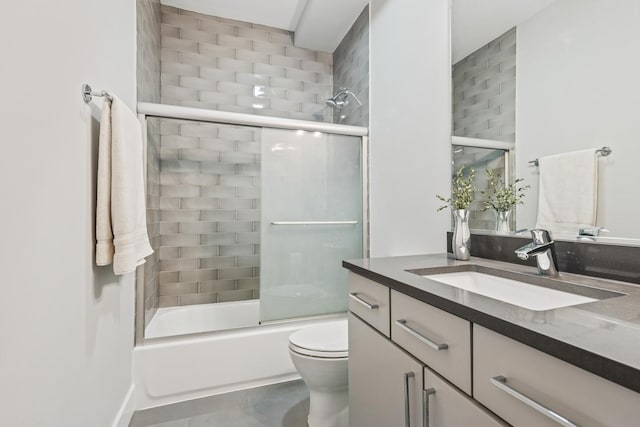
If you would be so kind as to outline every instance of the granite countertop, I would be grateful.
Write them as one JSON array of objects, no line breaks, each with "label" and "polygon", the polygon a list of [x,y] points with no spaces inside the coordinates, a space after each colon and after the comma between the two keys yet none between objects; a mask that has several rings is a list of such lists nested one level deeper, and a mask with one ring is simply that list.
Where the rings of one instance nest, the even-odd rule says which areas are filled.
[{"label": "granite countertop", "polygon": [[[518,341],[640,393],[640,286],[623,282],[561,272],[560,278],[544,278],[538,275],[536,268],[515,264],[472,257],[470,261],[457,261],[449,254],[406,256],[343,261],[343,266],[353,272]],[[607,298],[579,305],[544,311],[534,311],[467,291],[422,277],[421,274],[434,274],[455,271],[479,271],[562,290],[577,284],[583,295],[596,297],[606,295]]]}]

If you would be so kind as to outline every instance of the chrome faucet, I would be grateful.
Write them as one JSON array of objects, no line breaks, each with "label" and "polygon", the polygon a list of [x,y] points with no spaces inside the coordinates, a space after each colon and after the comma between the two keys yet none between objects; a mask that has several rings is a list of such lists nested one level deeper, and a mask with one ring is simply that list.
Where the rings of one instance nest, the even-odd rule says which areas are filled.
[{"label": "chrome faucet", "polygon": [[551,276],[557,276],[559,275],[555,250],[554,242],[551,238],[549,231],[542,229],[532,229],[531,233],[533,241],[530,243],[516,250],[515,253],[519,259],[526,260],[531,256],[535,256],[537,261],[537,267],[540,275]]}]

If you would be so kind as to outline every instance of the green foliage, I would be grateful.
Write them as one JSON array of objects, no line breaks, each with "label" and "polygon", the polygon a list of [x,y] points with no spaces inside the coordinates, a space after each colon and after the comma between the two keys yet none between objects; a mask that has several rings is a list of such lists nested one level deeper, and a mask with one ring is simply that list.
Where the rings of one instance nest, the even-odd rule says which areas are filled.
[{"label": "green foliage", "polygon": [[437,211],[440,211],[448,207],[457,210],[462,209],[466,209],[471,205],[473,193],[478,190],[472,185],[475,177],[475,171],[473,168],[469,170],[468,176],[464,178],[464,165],[456,173],[456,174],[452,181],[452,197],[446,198],[436,194],[437,198],[445,203],[443,206],[439,207]]},{"label": "green foliage", "polygon": [[480,191],[484,198],[485,210],[490,208],[500,212],[505,212],[511,210],[516,204],[524,204],[523,200],[525,190],[529,189],[531,185],[521,186],[518,185],[525,179],[522,178],[516,179],[512,185],[505,185],[504,180],[493,170],[486,169],[489,180],[489,187],[487,191]]}]

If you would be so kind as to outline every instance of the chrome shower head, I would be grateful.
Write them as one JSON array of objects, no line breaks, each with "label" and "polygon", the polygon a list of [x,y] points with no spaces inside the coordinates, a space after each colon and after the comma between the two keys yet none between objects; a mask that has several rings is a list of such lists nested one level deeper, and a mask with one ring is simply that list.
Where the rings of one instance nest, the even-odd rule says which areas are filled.
[{"label": "chrome shower head", "polygon": [[342,108],[342,104],[340,107],[337,102],[334,96],[333,98],[332,98],[325,100],[325,104],[333,108]]},{"label": "chrome shower head", "polygon": [[341,109],[348,105],[349,101],[348,100],[349,94],[353,97],[360,106],[362,103],[358,98],[352,91],[347,88],[341,88],[338,93],[336,93],[333,97],[326,100],[325,103],[332,108]]}]

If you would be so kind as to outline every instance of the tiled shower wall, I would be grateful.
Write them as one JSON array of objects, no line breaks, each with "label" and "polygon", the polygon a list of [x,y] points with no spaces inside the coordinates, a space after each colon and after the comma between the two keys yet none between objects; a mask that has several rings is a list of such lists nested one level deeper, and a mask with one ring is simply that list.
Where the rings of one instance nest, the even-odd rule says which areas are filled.
[{"label": "tiled shower wall", "polygon": [[[453,135],[510,142],[515,142],[516,27],[504,34],[460,61],[453,66]],[[485,169],[493,169],[504,178],[506,160],[499,150],[482,149],[466,147],[454,150],[454,174],[461,165],[474,168],[476,175],[475,185],[478,190],[475,194],[470,210],[470,227],[478,229],[495,229],[496,215],[492,210],[483,211],[484,205],[480,191],[488,189],[488,179]]]},{"label": "tiled shower wall", "polygon": [[[259,297],[260,129],[234,126],[162,120],[161,131],[160,244],[159,303],[160,307],[251,299]],[[293,35],[288,31],[200,14],[162,5],[161,45],[161,103],[244,113],[331,122],[331,110],[323,102],[333,94],[332,54],[293,47]]]},{"label": "tiled shower wall", "polygon": [[[154,315],[159,303],[159,279],[158,275],[159,259],[158,249],[160,242],[159,217],[160,191],[160,138],[158,122],[150,119],[147,129],[147,216],[148,232],[151,245],[155,252],[148,256],[144,265],[144,323],[146,327]],[[138,101],[160,103],[160,0],[137,0],[137,95]]]},{"label": "tiled shower wall", "polygon": [[334,110],[334,123],[368,127],[369,123],[369,9],[367,5],[333,54],[334,62],[334,94],[341,88],[347,88],[353,91],[362,103],[361,106],[351,98],[349,104],[341,110]]},{"label": "tiled shower wall", "polygon": [[318,121],[331,121],[331,110],[323,103],[331,94],[333,86],[332,69],[332,54],[294,47],[292,33],[284,30],[196,13],[162,5],[162,103],[252,114]]},{"label": "tiled shower wall", "polygon": [[162,119],[160,127],[162,133],[160,204],[160,307],[222,302],[258,298],[259,289],[260,241],[260,128],[236,126]]},{"label": "tiled shower wall", "polygon": [[515,142],[515,106],[516,52],[516,27],[509,31],[463,59],[453,66],[453,135],[511,142]]}]

